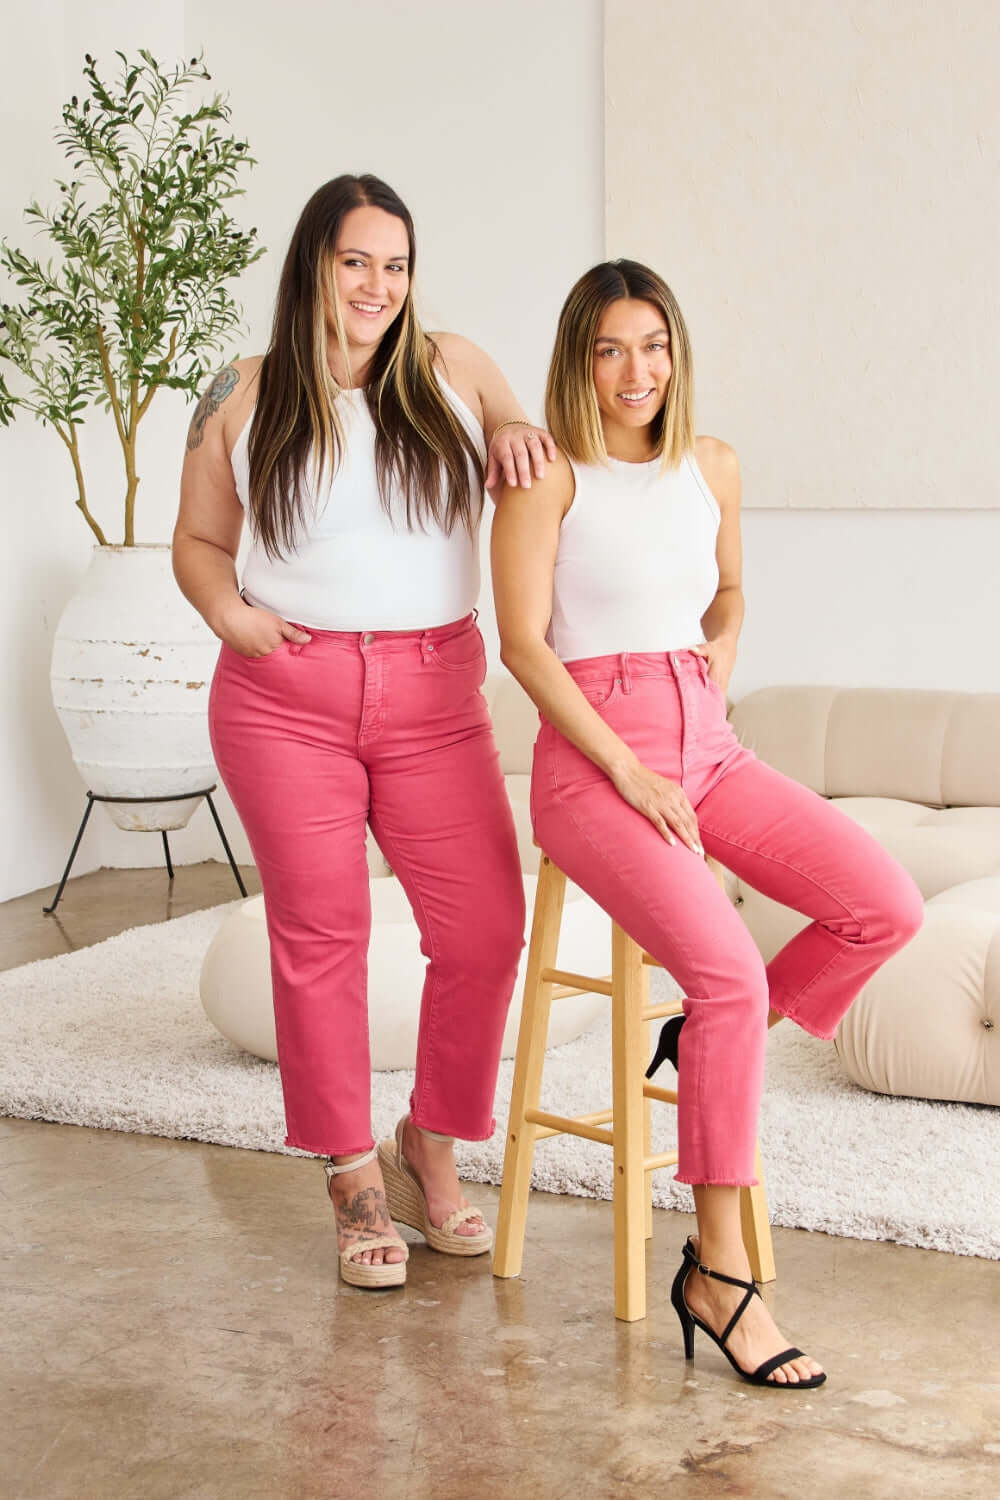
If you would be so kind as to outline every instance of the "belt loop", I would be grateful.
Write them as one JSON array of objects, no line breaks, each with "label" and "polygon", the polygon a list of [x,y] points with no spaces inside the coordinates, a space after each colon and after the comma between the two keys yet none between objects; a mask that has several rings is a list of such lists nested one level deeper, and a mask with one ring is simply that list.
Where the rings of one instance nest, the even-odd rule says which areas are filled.
[{"label": "belt loop", "polygon": [[422,662],[425,664],[430,660],[432,653],[432,649],[429,640],[432,631],[426,630],[421,633],[420,640],[420,649]]},{"label": "belt loop", "polygon": [[619,661],[619,668],[623,690],[627,693],[631,693],[632,689],[632,681],[629,670],[630,657],[630,653],[621,653]]}]

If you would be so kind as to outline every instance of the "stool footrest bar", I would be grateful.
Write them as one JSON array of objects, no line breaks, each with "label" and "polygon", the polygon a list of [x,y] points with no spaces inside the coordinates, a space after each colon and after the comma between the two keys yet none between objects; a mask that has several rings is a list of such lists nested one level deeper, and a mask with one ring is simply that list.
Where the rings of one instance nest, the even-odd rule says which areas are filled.
[{"label": "stool footrest bar", "polygon": [[[578,1123],[589,1125],[595,1125],[612,1122],[613,1110],[609,1108],[604,1110],[594,1112],[590,1114],[574,1117]],[[536,1125],[534,1128],[536,1141],[548,1138],[565,1132],[551,1128],[546,1128]]]},{"label": "stool footrest bar", "polygon": [[[566,1133],[584,1137],[609,1146],[613,1145],[613,1136],[610,1130],[586,1123],[585,1119],[566,1117],[539,1110],[525,1110],[524,1117],[526,1121],[537,1126],[545,1127],[546,1133],[553,1134]],[[543,1138],[540,1132],[536,1132],[536,1139]]]},{"label": "stool footrest bar", "polygon": [[647,1082],[643,1084],[643,1094],[645,1098],[672,1105],[676,1105],[678,1096],[676,1091],[662,1088]]},{"label": "stool footrest bar", "polygon": [[597,978],[549,968],[541,970],[540,982],[572,987],[578,992],[587,993],[600,993],[610,997],[612,993],[612,986],[610,978]]},{"label": "stool footrest bar", "polygon": [[665,1002],[644,1007],[641,1011],[640,1016],[641,1021],[646,1022],[669,1016],[683,1014],[682,1005],[680,1001],[677,1002]]},{"label": "stool footrest bar", "polygon": [[678,1155],[676,1151],[651,1156],[644,1158],[643,1168],[646,1173],[666,1167],[676,1165],[678,1161]]}]

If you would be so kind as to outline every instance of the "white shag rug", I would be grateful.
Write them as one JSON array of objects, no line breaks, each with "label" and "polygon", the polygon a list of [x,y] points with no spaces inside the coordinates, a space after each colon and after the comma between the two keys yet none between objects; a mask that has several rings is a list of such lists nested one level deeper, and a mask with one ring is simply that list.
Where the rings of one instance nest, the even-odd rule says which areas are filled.
[{"label": "white shag rug", "polygon": [[[0,974],[0,1114],[279,1152],[286,1151],[278,1068],[242,1052],[216,1032],[201,1008],[198,990],[200,966],[209,941],[236,901],[167,922],[136,928],[82,951],[28,964]],[[982,1107],[886,1097],[862,1090],[843,1077],[832,1043],[811,1038],[787,1022],[770,1033],[760,1135],[771,1221],[780,1225],[1000,1259],[1000,1196],[994,1191],[998,1112]],[[572,1115],[610,1105],[610,1031],[605,1020],[589,1033],[547,1055],[542,1105]],[[611,1151],[598,1144],[564,1135],[536,1146],[533,1186],[555,1193],[611,1199]],[[456,1143],[460,1173],[466,1180],[499,1183],[513,1064],[502,1063],[496,1101],[497,1130],[490,1142]],[[390,1134],[407,1104],[413,1074],[398,1071],[373,1076],[373,1128],[377,1139]],[[693,1211],[692,1193],[665,1170],[653,1176],[656,1206]],[[667,1150],[675,1143],[673,1109],[654,1106],[654,1150]],[[654,971],[651,983],[666,996],[669,977]]]}]

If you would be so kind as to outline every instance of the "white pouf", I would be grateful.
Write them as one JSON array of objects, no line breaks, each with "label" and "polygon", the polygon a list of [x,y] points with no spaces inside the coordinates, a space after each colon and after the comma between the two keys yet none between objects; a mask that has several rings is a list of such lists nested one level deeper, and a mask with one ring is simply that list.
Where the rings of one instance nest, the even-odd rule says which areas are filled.
[{"label": "white pouf", "polygon": [[[368,961],[368,1004],[373,1070],[412,1069],[415,1061],[420,999],[427,962],[419,950],[419,933],[403,888],[393,875],[371,876],[372,928]],[[263,895],[246,900],[222,924],[206,952],[200,975],[200,995],[206,1015],[223,1035],[251,1054],[273,1061],[277,1059],[267,931]],[[596,976],[610,974],[610,923],[605,913],[578,888],[567,882],[557,967]],[[549,1039],[552,1046],[570,1041],[590,1027],[611,1002],[600,996],[584,995],[566,997],[553,1003]],[[504,1036],[502,1055],[511,1058],[515,1052],[528,949],[523,951]],[[537,877],[525,873],[524,880],[529,936]]]}]

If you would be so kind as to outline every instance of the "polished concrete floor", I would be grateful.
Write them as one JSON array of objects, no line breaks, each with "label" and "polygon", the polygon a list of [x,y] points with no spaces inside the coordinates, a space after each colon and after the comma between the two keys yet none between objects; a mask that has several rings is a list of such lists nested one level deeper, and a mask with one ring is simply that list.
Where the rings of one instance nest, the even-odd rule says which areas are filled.
[{"label": "polished concrete floor", "polygon": [[[414,1241],[406,1288],[370,1293],[338,1284],[332,1219],[319,1166],[303,1159],[20,1120],[0,1120],[3,1389],[0,1496],[13,1500],[329,1500],[398,1496],[410,1500],[601,1500],[615,1496],[701,1496],[948,1497],[969,1500],[1000,1494],[999,1267],[992,1262],[778,1228],[774,1234],[779,1280],[764,1291],[787,1333],[827,1365],[828,1384],[808,1394],[755,1389],[738,1382],[722,1356],[698,1334],[694,1366],[687,1366],[667,1290],[691,1218],[658,1211],[649,1256],[649,1313],[639,1324],[616,1323],[611,1310],[612,1208],[590,1200],[534,1194],[523,1276],[503,1283],[492,1278],[488,1258],[452,1261]],[[55,919],[39,914],[52,889],[0,906],[0,968],[77,948],[124,929],[232,898],[231,872],[208,864],[177,869],[171,893],[163,871],[103,871],[71,881]],[[497,1190],[472,1184],[469,1194],[495,1218]]]}]

